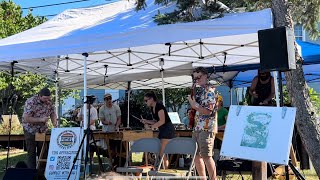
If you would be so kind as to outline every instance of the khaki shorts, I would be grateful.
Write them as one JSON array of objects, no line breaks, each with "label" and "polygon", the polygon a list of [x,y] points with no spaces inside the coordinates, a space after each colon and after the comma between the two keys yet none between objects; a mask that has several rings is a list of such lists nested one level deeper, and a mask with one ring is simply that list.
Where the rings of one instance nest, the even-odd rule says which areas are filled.
[{"label": "khaki shorts", "polygon": [[202,156],[207,156],[211,157],[213,156],[213,152],[214,142],[215,137],[213,132],[201,131],[196,131],[192,133],[192,138],[197,142],[198,146],[197,154],[201,155]]}]

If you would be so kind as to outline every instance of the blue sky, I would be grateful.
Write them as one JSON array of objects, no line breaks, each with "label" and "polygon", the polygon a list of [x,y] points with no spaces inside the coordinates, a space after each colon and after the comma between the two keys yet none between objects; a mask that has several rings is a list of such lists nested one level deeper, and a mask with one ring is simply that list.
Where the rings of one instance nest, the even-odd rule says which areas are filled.
[{"label": "blue sky", "polygon": [[[106,4],[111,2],[113,1],[107,0],[88,0],[88,1],[72,3],[73,4],[66,4],[54,6],[44,7],[38,8],[34,8],[32,13],[33,15],[42,16],[53,15],[58,14],[62,12],[67,9],[71,9],[83,7],[98,6],[96,5]],[[14,0],[12,1],[19,5],[23,8],[38,6],[41,6],[45,5],[62,3],[69,2],[78,1],[76,0]],[[29,11],[28,10],[24,10],[24,14],[25,14]],[[47,18],[52,18],[52,16],[48,16]]]}]

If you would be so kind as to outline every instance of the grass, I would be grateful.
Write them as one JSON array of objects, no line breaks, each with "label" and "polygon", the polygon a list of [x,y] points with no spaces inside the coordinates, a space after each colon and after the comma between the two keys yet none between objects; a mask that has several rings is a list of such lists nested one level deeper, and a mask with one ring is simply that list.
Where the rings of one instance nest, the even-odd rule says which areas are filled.
[{"label": "grass", "polygon": [[[20,161],[25,161],[27,159],[26,152],[22,151],[24,150],[17,149],[13,149],[11,150],[10,151],[9,158],[8,167],[15,167],[16,163]],[[7,151],[5,150],[1,150],[0,153],[0,179],[4,179],[3,178],[5,171],[6,165]]]},{"label": "grass", "polygon": [[[26,156],[26,152],[25,152],[22,150],[16,149],[12,149],[14,150],[10,150],[9,167],[14,167],[17,162],[21,161],[25,161],[27,157]],[[0,150],[0,179],[2,179],[5,171],[6,161],[6,152],[8,152],[4,150]],[[314,170],[304,170],[300,173],[305,176],[307,180],[319,180]],[[226,179],[231,180],[240,180],[242,179],[241,175],[237,174],[229,174]],[[138,153],[134,155],[133,156],[133,162],[141,162],[142,160],[142,153]],[[246,180],[252,180],[251,175],[245,174],[247,175],[243,175],[243,178]],[[97,160],[95,157],[95,162],[97,162]],[[221,177],[218,177],[218,179],[221,179]]]}]

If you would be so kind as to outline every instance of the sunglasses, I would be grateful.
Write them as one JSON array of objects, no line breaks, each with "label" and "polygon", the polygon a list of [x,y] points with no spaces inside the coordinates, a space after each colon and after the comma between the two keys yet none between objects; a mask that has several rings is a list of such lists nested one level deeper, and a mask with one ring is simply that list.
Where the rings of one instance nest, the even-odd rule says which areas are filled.
[{"label": "sunglasses", "polygon": [[105,97],[107,98],[104,98],[104,100],[111,100],[113,98],[109,97]]},{"label": "sunglasses", "polygon": [[150,98],[146,99],[144,99],[144,101],[146,104],[149,99],[150,101]]},{"label": "sunglasses", "polygon": [[201,79],[203,75],[201,75],[197,77],[194,77],[194,79],[195,81]]}]

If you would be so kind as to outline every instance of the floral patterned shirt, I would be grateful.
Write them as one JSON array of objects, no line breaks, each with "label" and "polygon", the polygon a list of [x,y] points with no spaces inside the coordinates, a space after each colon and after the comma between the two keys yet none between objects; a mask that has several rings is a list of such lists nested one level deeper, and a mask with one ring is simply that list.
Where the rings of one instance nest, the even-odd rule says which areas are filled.
[{"label": "floral patterned shirt", "polygon": [[[40,97],[37,95],[36,95],[26,100],[24,108],[24,113],[36,118],[45,117],[49,117],[53,114],[51,113],[55,113],[53,104],[52,103],[46,104],[40,101]],[[32,123],[28,123],[24,121],[24,118],[22,118],[22,125],[24,129],[25,130],[30,133],[33,134],[38,133],[36,132],[42,133],[47,131],[48,130],[48,126],[47,123],[38,123],[36,124]]]},{"label": "floral patterned shirt", "polygon": [[196,93],[195,98],[197,103],[203,107],[213,112],[209,115],[200,114],[197,110],[195,117],[195,124],[194,131],[203,131],[214,132],[214,131],[216,124],[215,117],[217,109],[215,105],[216,105],[216,97],[214,85],[208,84],[204,87],[200,87]]}]

